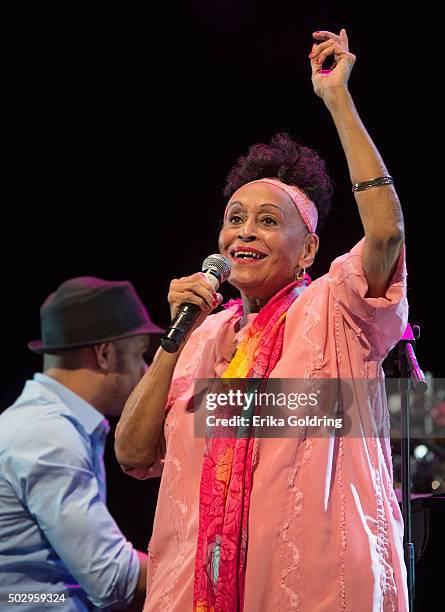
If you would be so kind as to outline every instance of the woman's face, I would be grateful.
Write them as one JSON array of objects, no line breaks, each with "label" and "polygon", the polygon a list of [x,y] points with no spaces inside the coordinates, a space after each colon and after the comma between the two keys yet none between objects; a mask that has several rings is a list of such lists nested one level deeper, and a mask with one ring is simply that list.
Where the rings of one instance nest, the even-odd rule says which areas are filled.
[{"label": "woman's face", "polygon": [[242,186],[232,195],[226,210],[223,227],[219,237],[220,252],[230,260],[232,267],[229,282],[247,296],[268,299],[284,286],[293,281],[300,267],[309,267],[312,263],[318,247],[318,237],[309,233],[295,205],[289,196],[276,186],[265,183],[254,183]]}]

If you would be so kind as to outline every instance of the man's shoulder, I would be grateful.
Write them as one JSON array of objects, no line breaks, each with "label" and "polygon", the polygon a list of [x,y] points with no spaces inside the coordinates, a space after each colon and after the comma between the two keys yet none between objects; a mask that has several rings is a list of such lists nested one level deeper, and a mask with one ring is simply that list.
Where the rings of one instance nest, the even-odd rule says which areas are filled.
[{"label": "man's shoulder", "polygon": [[88,437],[79,425],[78,421],[60,399],[50,397],[43,401],[38,401],[34,398],[24,399],[20,396],[17,401],[0,415],[0,458],[4,453],[9,454],[18,448],[26,448],[30,450],[62,448],[66,453],[72,450],[83,452],[88,444]]}]

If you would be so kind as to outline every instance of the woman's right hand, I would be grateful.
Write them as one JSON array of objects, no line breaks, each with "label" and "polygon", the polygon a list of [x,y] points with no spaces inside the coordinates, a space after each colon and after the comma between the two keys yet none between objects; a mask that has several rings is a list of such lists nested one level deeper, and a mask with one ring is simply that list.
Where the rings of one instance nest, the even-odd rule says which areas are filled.
[{"label": "woman's right hand", "polygon": [[217,307],[223,300],[222,295],[216,292],[207,276],[202,271],[189,276],[171,280],[168,296],[172,320],[174,319],[180,307],[185,303],[192,303],[198,305],[201,310],[201,314],[197,321],[195,327],[199,326],[213,309]]}]

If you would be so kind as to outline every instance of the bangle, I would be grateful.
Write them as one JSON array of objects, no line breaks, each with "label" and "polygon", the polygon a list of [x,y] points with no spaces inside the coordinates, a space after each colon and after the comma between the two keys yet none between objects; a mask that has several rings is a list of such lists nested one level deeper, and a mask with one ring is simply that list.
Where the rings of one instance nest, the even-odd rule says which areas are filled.
[{"label": "bangle", "polygon": [[378,177],[368,181],[357,183],[352,184],[352,190],[353,192],[366,190],[375,187],[392,184],[394,183],[393,177],[389,176]]}]

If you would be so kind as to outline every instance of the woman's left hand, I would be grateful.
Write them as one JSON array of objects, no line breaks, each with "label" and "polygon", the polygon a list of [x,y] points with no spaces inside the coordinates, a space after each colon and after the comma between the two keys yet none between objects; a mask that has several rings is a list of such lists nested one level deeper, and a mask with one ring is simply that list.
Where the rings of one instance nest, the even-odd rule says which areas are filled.
[{"label": "woman's left hand", "polygon": [[[347,85],[351,71],[356,59],[355,55],[349,52],[348,39],[345,29],[342,29],[338,35],[328,31],[319,31],[314,33],[313,36],[319,43],[315,43],[309,56],[311,61],[312,75],[312,81],[315,93],[325,101],[331,93],[339,89],[347,89]],[[328,57],[334,55],[334,63],[330,69],[323,69],[323,64]]]}]

